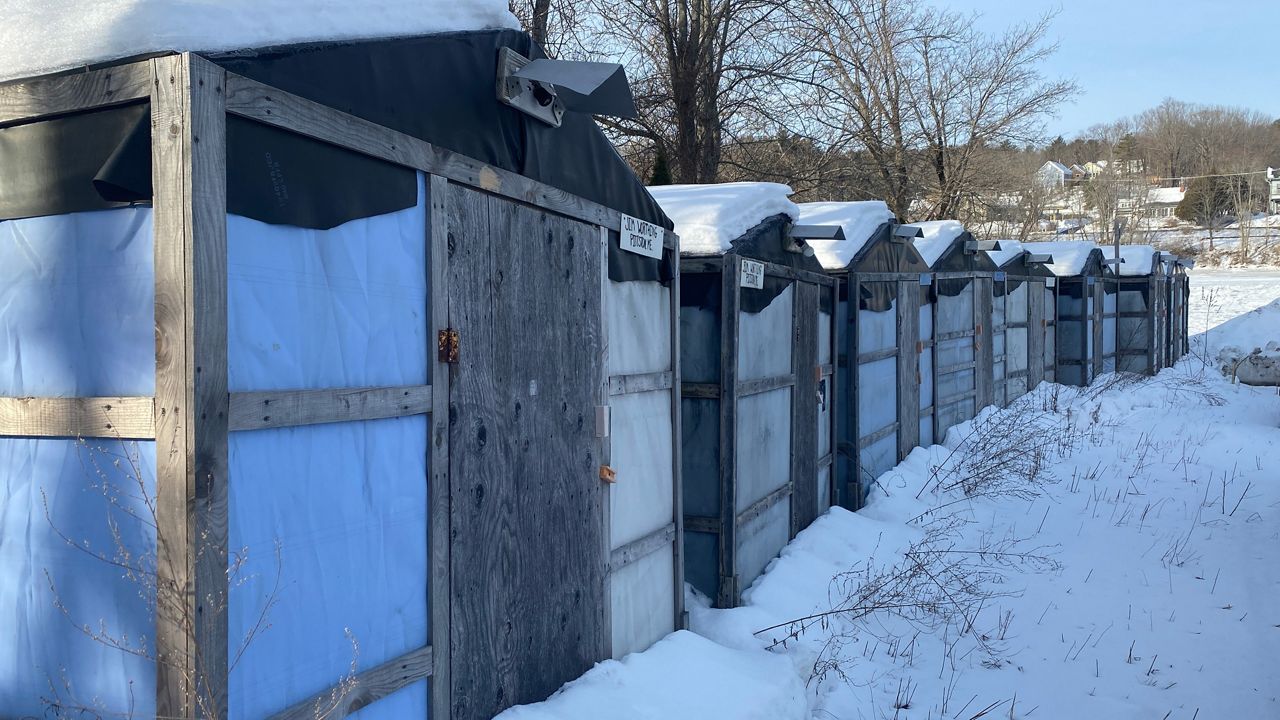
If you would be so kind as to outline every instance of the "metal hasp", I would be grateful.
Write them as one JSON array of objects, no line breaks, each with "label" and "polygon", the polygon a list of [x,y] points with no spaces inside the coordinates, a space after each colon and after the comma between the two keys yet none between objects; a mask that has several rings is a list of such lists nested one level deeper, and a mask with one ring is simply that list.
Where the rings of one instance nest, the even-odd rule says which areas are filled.
[{"label": "metal hasp", "polygon": [[438,331],[438,361],[444,363],[451,364],[455,364],[459,362],[459,332],[455,329],[449,328]]}]

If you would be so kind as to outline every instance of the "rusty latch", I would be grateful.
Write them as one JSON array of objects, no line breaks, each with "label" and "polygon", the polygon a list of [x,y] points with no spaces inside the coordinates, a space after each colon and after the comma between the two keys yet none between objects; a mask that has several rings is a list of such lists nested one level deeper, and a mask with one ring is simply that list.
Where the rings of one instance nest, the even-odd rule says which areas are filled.
[{"label": "rusty latch", "polygon": [[599,477],[603,482],[611,484],[616,483],[616,471],[608,465],[601,465],[599,468]]},{"label": "rusty latch", "polygon": [[456,364],[459,360],[459,334],[457,330],[452,328],[447,328],[438,332],[438,361],[443,363]]}]

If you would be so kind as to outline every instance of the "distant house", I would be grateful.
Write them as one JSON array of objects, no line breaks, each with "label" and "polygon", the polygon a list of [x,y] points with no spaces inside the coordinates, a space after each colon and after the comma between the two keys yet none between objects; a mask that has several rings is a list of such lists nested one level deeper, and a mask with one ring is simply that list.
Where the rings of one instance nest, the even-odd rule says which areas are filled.
[{"label": "distant house", "polygon": [[1079,165],[1074,164],[1069,167],[1070,173],[1069,181],[1078,183],[1086,180],[1089,176],[1085,169]]},{"label": "distant house", "polygon": [[1036,172],[1035,177],[1040,184],[1047,189],[1060,189],[1073,180],[1073,171],[1067,166],[1062,163],[1054,161],[1048,161]]},{"label": "distant house", "polygon": [[1100,160],[1098,161],[1091,161],[1086,163],[1082,166],[1086,176],[1086,178],[1093,178],[1105,172],[1108,166],[1108,161],[1104,160]]},{"label": "distant house", "polygon": [[1185,196],[1185,187],[1158,187],[1160,188],[1149,188],[1144,208],[1146,216],[1152,218],[1166,218],[1174,216],[1174,212]]}]

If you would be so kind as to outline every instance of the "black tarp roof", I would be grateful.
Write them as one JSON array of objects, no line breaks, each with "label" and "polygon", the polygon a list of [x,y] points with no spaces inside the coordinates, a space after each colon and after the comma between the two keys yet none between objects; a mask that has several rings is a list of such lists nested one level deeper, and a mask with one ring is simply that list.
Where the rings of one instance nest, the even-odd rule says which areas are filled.
[{"label": "black tarp roof", "polygon": [[[567,112],[560,128],[553,128],[499,103],[494,93],[498,49],[507,46],[528,57],[544,56],[527,34],[513,30],[486,30],[401,39],[302,45],[208,56],[228,70],[530,178],[670,229],[672,224],[589,115]],[[0,129],[0,220],[107,208],[150,200],[149,111],[146,102]],[[319,228],[412,206],[417,198],[413,171],[249,121],[228,117],[228,211],[273,223]]]}]

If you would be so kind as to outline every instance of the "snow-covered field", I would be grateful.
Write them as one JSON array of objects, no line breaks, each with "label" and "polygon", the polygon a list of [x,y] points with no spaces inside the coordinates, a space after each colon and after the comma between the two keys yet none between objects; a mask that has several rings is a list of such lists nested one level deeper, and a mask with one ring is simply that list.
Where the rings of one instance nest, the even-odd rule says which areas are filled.
[{"label": "snow-covered field", "polygon": [[1191,334],[1199,334],[1228,320],[1280,298],[1280,270],[1193,270],[1190,274],[1190,294],[1189,326]]},{"label": "snow-covered field", "polygon": [[[1280,398],[1274,389],[1233,386],[1201,359],[1216,354],[1218,341],[1280,340],[1278,274],[1196,273],[1192,280],[1192,317],[1206,312],[1211,326],[1231,311],[1246,314],[1193,341],[1196,353],[1154,378],[1122,380],[1108,375],[1084,391],[1046,384],[1005,411],[990,411],[950,432],[946,445],[918,450],[880,479],[867,507],[857,513],[834,508],[796,538],[748,592],[744,608],[711,610],[702,598],[691,599],[691,630],[670,636],[648,651],[601,664],[544,703],[510,709],[503,720],[559,718],[1059,718],[1152,718],[1158,720],[1280,717],[1280,426]],[[1198,300],[1201,287],[1218,287],[1219,309],[1207,308]]]}]

